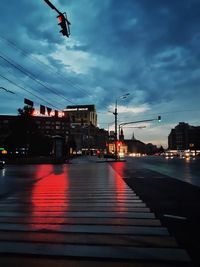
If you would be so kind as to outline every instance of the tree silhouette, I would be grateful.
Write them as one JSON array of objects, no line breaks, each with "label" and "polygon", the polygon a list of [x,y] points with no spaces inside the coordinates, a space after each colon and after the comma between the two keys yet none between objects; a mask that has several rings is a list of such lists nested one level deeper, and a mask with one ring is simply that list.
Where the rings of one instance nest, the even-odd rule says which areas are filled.
[{"label": "tree silhouette", "polygon": [[24,109],[19,108],[18,111],[18,115],[24,116],[25,117],[29,117],[33,116],[34,110],[36,110],[32,107],[27,105],[22,108]]}]

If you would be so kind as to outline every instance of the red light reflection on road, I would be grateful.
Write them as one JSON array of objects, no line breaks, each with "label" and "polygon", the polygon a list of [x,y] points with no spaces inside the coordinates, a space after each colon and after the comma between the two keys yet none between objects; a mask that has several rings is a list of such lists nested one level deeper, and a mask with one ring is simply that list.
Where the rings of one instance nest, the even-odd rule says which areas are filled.
[{"label": "red light reflection on road", "polygon": [[56,230],[61,227],[61,223],[65,221],[64,214],[68,208],[68,194],[69,180],[67,166],[65,165],[45,165],[45,167],[41,165],[38,168],[36,172],[36,178],[42,177],[34,186],[31,195],[31,212],[32,212],[29,223],[34,230],[45,229],[52,230]]},{"label": "red light reflection on road", "polygon": [[125,212],[126,210],[125,206],[123,202],[126,201],[126,192],[125,192],[127,187],[125,183],[122,178],[124,173],[124,162],[117,162],[114,167],[115,169],[115,177],[116,195],[117,201],[116,205],[117,209],[117,212]]}]

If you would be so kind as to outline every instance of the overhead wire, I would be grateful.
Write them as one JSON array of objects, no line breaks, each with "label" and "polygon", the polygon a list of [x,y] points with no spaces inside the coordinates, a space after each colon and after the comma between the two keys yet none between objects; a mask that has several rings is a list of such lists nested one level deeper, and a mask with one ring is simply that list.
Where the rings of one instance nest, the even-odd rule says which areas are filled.
[{"label": "overhead wire", "polygon": [[0,39],[8,43],[10,47],[14,47],[13,48],[18,50],[19,51],[27,57],[31,58],[31,60],[36,62],[43,66],[44,66],[51,70],[51,73],[52,71],[54,75],[56,74],[62,80],[66,82],[72,86],[74,88],[79,90],[80,91],[84,92],[87,96],[91,97],[91,95],[89,95],[87,91],[78,85],[75,85],[70,79],[65,77],[57,71],[55,73],[55,69],[53,69],[50,65],[46,64],[37,58],[35,57],[26,50],[18,47],[15,43],[1,36],[0,35]]},{"label": "overhead wire", "polygon": [[[76,89],[82,90],[85,93],[90,97],[91,97],[87,92],[86,90],[77,85],[73,84],[73,82],[69,79],[67,79],[60,74],[59,72],[55,72],[55,71],[50,65],[46,64],[37,58],[35,57],[26,50],[18,47],[15,43],[1,36],[0,35],[0,39],[9,44],[9,46],[14,48],[15,49],[16,49],[26,56],[33,59],[30,60],[37,62],[41,65],[45,66],[56,74],[61,79],[65,81],[70,84],[70,85]],[[42,86],[54,93],[63,98],[69,102],[73,104],[75,104],[74,102],[55,92],[48,86],[47,86],[37,79],[33,74],[28,71],[23,67],[20,65],[16,63],[19,67],[18,67],[8,60],[4,57],[0,55],[0,57],[8,63],[12,65],[20,71],[27,75],[32,79],[38,83]],[[200,111],[197,109],[190,109],[186,110],[181,110],[165,112],[150,114],[147,115],[153,116],[159,114],[163,115],[166,114],[183,112]],[[108,114],[105,112],[97,112],[100,114]],[[35,95],[35,97],[36,97],[43,99],[39,97]],[[47,103],[46,99],[45,102]],[[52,104],[49,105],[53,106]],[[29,93],[31,93],[30,90]]]},{"label": "overhead wire", "polygon": [[9,93],[14,94],[16,94],[14,92],[4,87],[0,86],[0,90],[1,89]]},{"label": "overhead wire", "polygon": [[58,96],[62,97],[63,98],[69,102],[73,104],[75,103],[70,100],[57,93],[55,89],[54,90],[48,86],[47,86],[43,83],[37,78],[36,79],[35,75],[26,70],[24,67],[10,59],[9,57],[9,60],[7,56],[7,58],[1,54],[0,53],[0,58],[2,59],[13,67],[15,68],[24,74],[28,76],[28,77],[36,82],[48,90],[52,92]]},{"label": "overhead wire", "polygon": [[[79,86],[74,84],[73,83],[68,77],[68,79],[62,76],[58,71],[56,73],[55,70],[50,65],[46,64],[37,58],[32,55],[28,50],[24,49],[21,48],[17,46],[17,44],[12,41],[7,39],[4,37],[0,35],[0,39],[5,42],[11,47],[18,50],[19,51],[24,55],[29,57],[31,60],[36,62],[40,64],[41,65],[48,67],[48,69],[49,69],[61,79],[65,81],[70,84],[70,85],[76,89],[81,90],[85,93],[90,97],[91,97],[87,92],[86,90]],[[198,109],[190,109],[188,110],[182,110],[165,112],[159,113],[160,114],[166,114],[183,112],[198,111]],[[151,116],[157,115],[158,113],[156,114],[147,114]],[[107,113],[99,112],[97,113],[100,114],[105,114]],[[70,102],[70,101],[69,99],[66,100]],[[74,103],[71,101],[71,102],[73,105]]]},{"label": "overhead wire", "polygon": [[[0,35],[0,39],[7,43],[9,46],[13,48],[18,50],[19,51],[24,55],[27,57],[31,58],[31,60],[36,62],[43,66],[47,67],[54,75],[56,74],[62,80],[66,82],[72,86],[73,88],[78,89],[78,90],[83,92],[89,97],[91,97],[86,90],[79,86],[74,84],[69,78],[67,79],[57,71],[55,73],[55,69],[53,69],[53,67],[47,64],[46,64],[42,61],[35,57],[26,50],[18,47],[15,43],[1,36]],[[73,105],[74,104],[75,106],[75,103],[71,101]],[[102,109],[102,106],[101,107]],[[106,106],[105,107],[106,109]]]},{"label": "overhead wire", "polygon": [[187,109],[185,110],[177,110],[164,112],[160,112],[152,114],[148,114],[148,116],[155,116],[169,114],[174,114],[178,113],[187,112],[199,111],[200,113],[200,109]]},{"label": "overhead wire", "polygon": [[51,106],[55,108],[60,110],[60,108],[59,108],[47,101],[41,97],[38,96],[22,86],[14,82],[8,78],[4,76],[1,74],[0,73],[0,77],[12,84],[17,87],[27,92],[33,96],[41,100],[45,103],[46,103]]},{"label": "overhead wire", "polygon": [[[7,75],[6,77],[4,74],[1,73],[1,75],[4,75],[3,77],[12,82],[16,84],[18,85],[18,83],[12,80],[12,81],[11,80],[10,76],[9,79]],[[10,75],[14,75],[13,74],[10,70],[6,70],[6,73],[9,73]],[[28,88],[32,90],[32,92],[35,92],[35,91],[30,85],[29,83]],[[50,104],[52,107],[56,105],[56,102],[54,98],[54,105],[52,104]],[[20,85],[22,87],[29,93],[30,91],[25,88],[24,87]],[[34,93],[34,96],[38,97],[40,96],[36,95],[36,93]],[[22,80],[23,79],[17,78],[18,80]],[[58,106],[59,105],[61,104],[57,102]],[[63,108],[58,108],[61,110],[64,108],[62,107]],[[17,92],[19,96],[19,94],[21,92]],[[38,103],[39,105],[42,103]],[[24,81],[21,82],[24,83]],[[48,103],[50,103],[49,100]],[[27,98],[29,97],[28,95]],[[21,87],[20,89],[22,89]],[[33,96],[33,93],[32,94]]]}]

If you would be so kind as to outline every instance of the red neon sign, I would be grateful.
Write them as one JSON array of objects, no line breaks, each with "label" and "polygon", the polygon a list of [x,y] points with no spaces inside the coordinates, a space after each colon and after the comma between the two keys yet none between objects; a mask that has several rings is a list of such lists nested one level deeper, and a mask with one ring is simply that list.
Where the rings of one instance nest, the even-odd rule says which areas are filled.
[{"label": "red neon sign", "polygon": [[[49,115],[48,112],[45,112],[45,116],[49,116],[47,117],[52,116],[50,117],[54,116],[55,116],[55,111],[51,111]],[[34,110],[33,114],[31,115],[36,116],[40,116],[41,115],[39,111],[38,110]],[[60,111],[59,113],[58,111],[58,117],[64,117],[64,112]]]}]

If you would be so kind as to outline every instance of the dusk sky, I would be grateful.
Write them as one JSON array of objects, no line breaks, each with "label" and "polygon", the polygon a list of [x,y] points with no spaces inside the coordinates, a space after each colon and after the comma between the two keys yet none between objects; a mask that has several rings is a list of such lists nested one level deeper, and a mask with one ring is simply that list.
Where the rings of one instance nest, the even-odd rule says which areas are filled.
[{"label": "dusk sky", "polygon": [[[113,112],[116,99],[118,99],[118,123],[141,120],[155,119],[161,114],[162,120],[161,124],[156,120],[149,123],[132,124],[131,127],[142,126],[147,126],[143,129],[124,128],[125,138],[131,138],[134,131],[135,138],[149,144],[149,142],[167,147],[167,138],[170,132],[178,123],[183,121],[195,126],[200,125],[200,0],[61,0],[50,0],[61,12],[66,12],[68,19],[71,23],[71,34],[68,39],[60,33],[56,12],[49,7],[43,0],[0,0],[0,115],[17,114],[17,109],[24,107],[24,97],[34,101],[34,107],[38,110],[40,104],[56,109],[62,110],[68,105],[95,104],[98,116],[98,127],[108,129],[114,129],[114,117]],[[123,100],[118,97],[129,92],[130,96]]]}]

